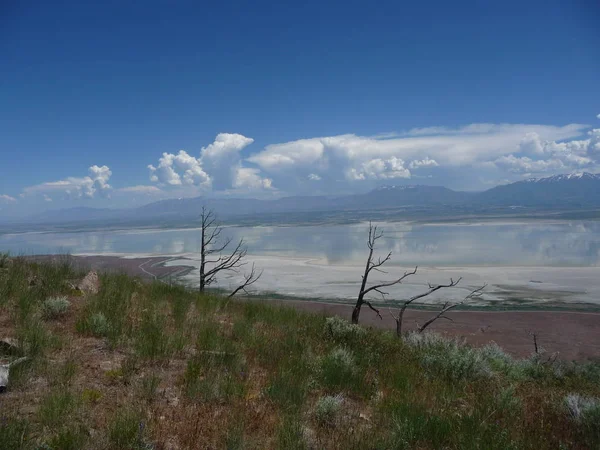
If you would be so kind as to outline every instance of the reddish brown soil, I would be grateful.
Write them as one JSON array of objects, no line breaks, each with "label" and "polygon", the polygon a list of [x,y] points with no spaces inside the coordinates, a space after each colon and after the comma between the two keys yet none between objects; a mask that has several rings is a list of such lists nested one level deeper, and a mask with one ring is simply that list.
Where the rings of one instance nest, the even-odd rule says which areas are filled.
[{"label": "reddish brown soil", "polygon": [[[454,321],[439,320],[430,326],[430,330],[464,338],[473,345],[480,346],[493,341],[512,354],[518,356],[527,356],[534,351],[533,339],[530,333],[535,332],[540,346],[550,353],[558,352],[561,359],[579,359],[600,358],[600,314],[596,313],[555,311],[456,311],[447,313]],[[330,315],[337,315],[350,318],[353,306],[347,305],[297,301],[285,301],[285,304],[291,304],[300,309]],[[395,329],[395,322],[386,311],[382,311],[383,320],[379,319],[375,313],[364,307],[361,313],[361,323],[365,325]],[[404,324],[406,330],[414,329],[417,323],[422,323],[432,315],[431,311],[413,310],[406,310]]]}]

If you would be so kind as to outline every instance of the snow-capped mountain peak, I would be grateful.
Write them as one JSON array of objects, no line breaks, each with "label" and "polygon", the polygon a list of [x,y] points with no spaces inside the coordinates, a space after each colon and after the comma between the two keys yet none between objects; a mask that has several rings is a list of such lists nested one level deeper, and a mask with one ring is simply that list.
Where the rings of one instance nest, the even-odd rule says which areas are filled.
[{"label": "snow-capped mountain peak", "polygon": [[573,172],[575,173],[555,175],[550,177],[538,178],[532,178],[522,181],[528,183],[550,183],[561,182],[571,180],[600,180],[600,174],[594,174],[587,172]]}]

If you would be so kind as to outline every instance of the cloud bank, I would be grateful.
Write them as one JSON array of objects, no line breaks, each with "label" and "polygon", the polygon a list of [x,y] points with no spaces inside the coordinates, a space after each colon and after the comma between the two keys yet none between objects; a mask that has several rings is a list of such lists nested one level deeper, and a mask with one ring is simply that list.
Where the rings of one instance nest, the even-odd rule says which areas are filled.
[{"label": "cloud bank", "polygon": [[439,178],[439,184],[444,184],[444,172],[461,170],[496,171],[499,178],[501,172],[542,174],[557,171],[565,171],[592,168],[598,163],[598,130],[589,131],[589,139],[573,140],[585,133],[586,125],[572,124],[560,127],[555,126],[512,124],[484,124],[470,125],[454,129],[439,127],[414,129],[398,135],[359,136],[352,134],[304,139],[266,146],[263,150],[249,157],[248,161],[257,165],[263,173],[273,179],[274,186],[289,189],[308,180],[351,184],[369,180],[409,179],[420,172],[435,171]]},{"label": "cloud bank", "polygon": [[26,208],[28,197],[30,205],[59,202],[58,207],[71,200],[112,199],[106,206],[139,204],[158,199],[213,194],[258,196],[328,194],[362,192],[379,184],[414,184],[426,179],[429,184],[443,185],[457,189],[483,189],[524,178],[583,171],[600,172],[600,129],[577,123],[562,126],[546,125],[476,123],[457,128],[439,127],[416,128],[405,132],[364,136],[352,134],[305,138],[252,148],[253,138],[233,133],[219,133],[213,142],[201,148],[196,154],[188,150],[163,153],[156,163],[147,166],[152,184],[140,184],[113,189],[110,183],[113,173],[108,166],[91,165],[86,176],[69,177],[24,188],[19,197],[22,201],[8,195],[0,195],[0,203],[12,209]]},{"label": "cloud bank", "polygon": [[94,165],[88,168],[88,176],[82,177],[69,177],[63,180],[48,182],[28,187],[23,190],[22,197],[37,195],[43,196],[47,201],[51,201],[57,197],[66,198],[86,198],[90,199],[97,196],[104,197],[109,197],[112,187],[108,182],[112,174],[111,170],[106,166],[100,166]]},{"label": "cloud bank", "polygon": [[220,133],[210,145],[202,148],[198,159],[184,150],[180,150],[177,154],[164,153],[156,166],[152,165],[148,166],[151,181],[165,186],[195,186],[206,191],[210,190],[219,191],[234,189],[247,189],[254,190],[271,188],[271,180],[262,177],[258,168],[244,167],[240,152],[255,141],[240,134]]}]

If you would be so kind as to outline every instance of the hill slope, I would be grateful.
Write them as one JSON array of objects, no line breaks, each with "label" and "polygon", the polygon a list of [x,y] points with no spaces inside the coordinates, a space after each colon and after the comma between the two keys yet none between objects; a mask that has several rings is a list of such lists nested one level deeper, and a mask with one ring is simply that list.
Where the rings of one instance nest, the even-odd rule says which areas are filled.
[{"label": "hill slope", "polygon": [[600,426],[597,419],[600,390],[598,365],[558,362],[541,355],[516,361],[493,345],[480,350],[433,335],[409,335],[403,340],[377,330],[363,328],[340,318],[327,318],[261,302],[229,300],[155,282],[150,285],[117,273],[101,275],[98,294],[73,292],[69,280],[83,276],[66,265],[31,264],[22,259],[0,259],[0,307],[4,312],[0,325],[2,337],[18,338],[0,345],[0,365],[28,358],[11,368],[7,391],[1,393],[0,449],[160,449],[173,448],[348,449],[463,448],[499,450],[512,449],[599,448]]}]

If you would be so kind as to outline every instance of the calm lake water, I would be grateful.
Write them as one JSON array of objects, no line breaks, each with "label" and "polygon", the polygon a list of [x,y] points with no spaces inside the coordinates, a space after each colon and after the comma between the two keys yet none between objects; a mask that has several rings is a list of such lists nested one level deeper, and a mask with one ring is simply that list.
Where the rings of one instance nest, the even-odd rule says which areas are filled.
[{"label": "calm lake water", "polygon": [[[429,302],[460,301],[472,288],[487,284],[485,295],[478,303],[484,305],[511,304],[517,306],[547,304],[583,303],[600,305],[600,222],[522,223],[489,223],[431,224],[386,223],[378,224],[385,235],[377,243],[378,254],[383,256],[392,250],[392,260],[386,265],[390,275],[373,274],[369,281],[388,280],[410,267],[419,266],[419,273],[400,285],[389,288],[390,299],[399,299],[422,292],[429,283],[447,283],[450,277],[463,279],[459,287],[426,298]],[[222,234],[236,241],[243,237],[248,247],[247,261],[265,271],[253,288],[255,292],[272,293],[315,299],[349,301],[356,296],[367,253],[366,243],[368,224],[349,225],[266,227],[227,227]],[[121,254],[125,256],[169,255],[174,257],[167,265],[185,265],[198,267],[199,231],[195,229],[174,229],[170,230],[140,230],[63,233],[32,233],[0,235],[0,250],[18,254],[68,253],[73,254]],[[228,290],[238,285],[242,274],[227,273],[219,277],[217,286]],[[192,270],[181,280],[194,286],[198,283],[198,270]]]},{"label": "calm lake water", "polygon": [[[391,250],[393,254],[392,263],[402,265],[484,266],[567,266],[598,267],[600,260],[600,222],[571,222],[551,223],[532,222],[524,223],[429,224],[387,223],[379,224],[385,235],[377,244],[382,253]],[[0,235],[0,251],[8,251],[14,254],[36,254],[59,253],[82,254],[139,254],[180,255],[198,252],[199,232],[195,229],[173,229],[169,230],[143,230],[8,234]],[[228,227],[224,233],[236,240],[243,237],[247,244],[249,255],[320,259],[328,264],[356,264],[362,262],[366,255],[367,224],[345,225],[271,227]]]}]

